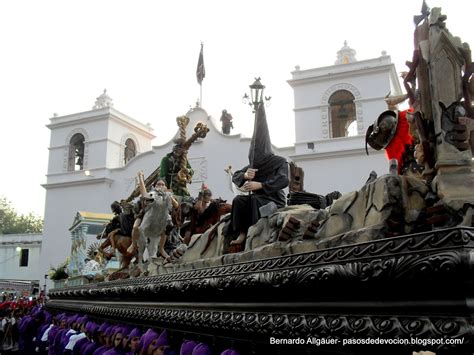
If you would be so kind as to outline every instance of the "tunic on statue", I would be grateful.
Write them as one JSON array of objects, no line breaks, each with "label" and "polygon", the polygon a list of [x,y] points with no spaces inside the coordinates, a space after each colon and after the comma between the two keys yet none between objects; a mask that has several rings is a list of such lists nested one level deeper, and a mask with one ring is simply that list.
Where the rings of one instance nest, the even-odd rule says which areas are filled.
[{"label": "tunic on statue", "polygon": [[[178,177],[178,172],[181,170],[178,159],[171,153],[168,154],[162,158],[160,165],[160,177],[165,179],[167,187],[171,189],[175,195],[180,196],[189,196],[189,192],[187,191],[186,187],[181,186]],[[186,164],[185,164],[188,174],[192,176],[194,172],[186,158]]]},{"label": "tunic on statue", "polygon": [[[251,181],[260,182],[263,188],[248,195],[236,196],[232,202],[231,221],[227,235],[235,236],[242,232],[247,233],[248,228],[257,222],[260,217],[259,208],[273,201],[279,208],[286,206],[286,197],[283,189],[288,186],[289,181],[288,176],[288,165],[286,159],[276,155],[271,155],[264,163],[257,167],[255,178]],[[240,170],[235,172],[232,179],[235,184],[240,187],[246,182],[244,175],[249,166],[246,166]]]}]

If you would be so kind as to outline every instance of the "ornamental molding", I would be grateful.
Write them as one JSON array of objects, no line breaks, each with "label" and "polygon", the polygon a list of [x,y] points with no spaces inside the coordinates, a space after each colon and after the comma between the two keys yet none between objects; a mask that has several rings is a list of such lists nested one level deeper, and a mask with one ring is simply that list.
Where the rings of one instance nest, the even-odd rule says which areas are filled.
[{"label": "ornamental molding", "polygon": [[351,337],[364,338],[419,338],[424,339],[447,338],[464,338],[464,344],[472,344],[473,330],[471,322],[464,318],[452,316],[433,316],[429,315],[418,317],[403,315],[381,315],[333,314],[281,312],[249,312],[234,310],[220,310],[176,308],[157,306],[92,304],[83,303],[71,304],[59,304],[53,301],[48,303],[47,309],[58,312],[67,311],[73,313],[85,314],[107,322],[115,321],[130,324],[145,326],[163,327],[180,331],[194,331],[198,333],[207,333],[215,335],[228,335],[230,331],[233,337],[261,342],[268,342],[268,337],[287,338],[329,337],[338,339]]},{"label": "ornamental molding", "polygon": [[[472,283],[474,228],[459,227],[378,240],[305,253],[146,277],[61,288],[50,291],[46,308],[51,311],[85,314],[99,320],[171,329],[175,331],[198,333],[237,339],[259,343],[268,342],[268,336],[285,338],[330,337],[342,339],[353,338],[418,338],[423,339],[446,338],[464,338],[464,346],[473,347],[474,325],[469,287]],[[341,292],[341,285],[351,292]]]},{"label": "ornamental molding", "polygon": [[49,294],[51,299],[71,299],[76,298],[99,299],[106,297],[110,299],[144,298],[151,297],[156,300],[176,299],[185,296],[207,297],[209,292],[232,296],[233,292],[240,292],[265,289],[270,290],[315,287],[320,284],[332,282],[377,282],[421,280],[425,282],[433,280],[449,279],[454,274],[463,275],[469,266],[464,260],[471,260],[466,256],[467,252],[463,248],[474,240],[474,230],[470,228],[457,228],[386,239],[300,254],[206,268],[171,273],[148,277],[144,277],[71,287],[51,290]]}]

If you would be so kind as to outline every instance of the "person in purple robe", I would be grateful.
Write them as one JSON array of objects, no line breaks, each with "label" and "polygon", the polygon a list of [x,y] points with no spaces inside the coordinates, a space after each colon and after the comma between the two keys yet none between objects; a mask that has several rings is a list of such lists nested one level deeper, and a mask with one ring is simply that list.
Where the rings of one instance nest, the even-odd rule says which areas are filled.
[{"label": "person in purple robe", "polygon": [[142,332],[140,328],[134,328],[128,335],[128,342],[125,348],[127,352],[126,354],[129,355],[134,355],[138,354],[140,341],[142,334]]},{"label": "person in purple robe", "polygon": [[49,331],[48,336],[47,343],[48,341],[48,355],[55,355],[54,342],[55,339],[57,335],[61,330],[65,328],[67,324],[66,321],[66,315],[64,314],[59,314],[54,321],[54,322],[58,324],[55,326]]},{"label": "person in purple robe", "polygon": [[111,325],[107,327],[107,328],[103,333],[103,345],[96,349],[93,353],[93,355],[102,355],[108,350],[112,348],[112,336],[114,332],[116,326],[112,325]]},{"label": "person in purple robe", "polygon": [[[159,336],[159,334],[152,329],[150,327],[142,336],[139,345],[139,354],[142,355],[151,355],[153,351],[154,345],[156,344],[156,340]],[[155,341],[155,343],[152,342]]]},{"label": "person in purple robe", "polygon": [[192,355],[192,352],[194,348],[198,345],[198,343],[192,340],[184,340],[181,346],[180,351],[180,355]]},{"label": "person in purple robe", "polygon": [[240,355],[240,354],[237,350],[233,349],[228,349],[224,351],[220,354],[223,355]]},{"label": "person in purple robe", "polygon": [[86,338],[79,340],[76,344],[73,349],[73,355],[79,355],[84,354],[87,347],[88,346],[92,344],[97,343],[97,338],[96,336],[99,325],[96,323],[92,321],[88,321],[85,326],[85,330]]},{"label": "person in purple robe", "polygon": [[125,353],[129,351],[128,346],[129,340],[129,336],[130,332],[134,329],[134,327],[130,325],[123,325],[122,328],[123,332],[122,347]]},{"label": "person in purple robe", "polygon": [[125,331],[124,332],[125,327],[121,326],[118,326],[114,328],[114,329],[111,340],[112,346],[113,347],[102,354],[105,355],[124,355],[125,353],[122,344]]},{"label": "person in purple robe", "polygon": [[166,329],[164,329],[156,340],[152,342],[153,348],[153,352],[150,354],[155,355],[163,355],[165,350],[170,348],[170,346],[168,338],[168,334]]},{"label": "person in purple robe", "polygon": [[211,355],[213,354],[211,349],[207,344],[203,343],[200,343],[196,345],[192,352],[192,355]]}]

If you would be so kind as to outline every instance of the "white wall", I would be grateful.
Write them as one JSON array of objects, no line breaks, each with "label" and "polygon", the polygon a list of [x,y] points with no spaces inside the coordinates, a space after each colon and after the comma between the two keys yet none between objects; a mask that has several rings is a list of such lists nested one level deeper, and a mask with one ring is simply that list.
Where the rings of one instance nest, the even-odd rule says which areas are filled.
[{"label": "white wall", "polygon": [[48,187],[46,195],[46,203],[43,234],[43,249],[40,267],[43,273],[47,272],[51,266],[56,266],[64,261],[70,253],[71,249],[71,235],[68,229],[72,226],[76,213],[79,211],[106,213],[110,212],[110,205],[113,200],[110,193],[110,183],[99,178],[92,177],[88,178],[82,174],[82,179],[83,183],[74,185],[65,185],[58,187]]},{"label": "white wall", "polygon": [[357,150],[342,151],[337,154],[329,154],[325,153],[313,154],[304,157],[298,156],[290,156],[304,171],[304,187],[306,191],[323,195],[336,190],[343,194],[349,192],[359,190],[367,180],[371,171],[375,170],[379,177],[388,173],[388,162],[383,152],[370,151],[370,156],[366,156],[365,151]]},{"label": "white wall", "polygon": [[[0,236],[0,279],[21,280],[31,280],[42,281],[44,276],[39,267],[41,248],[42,234],[12,234],[10,235],[4,235]],[[24,267],[20,267],[20,253],[15,249],[18,247],[29,250],[28,262],[28,266]]]}]

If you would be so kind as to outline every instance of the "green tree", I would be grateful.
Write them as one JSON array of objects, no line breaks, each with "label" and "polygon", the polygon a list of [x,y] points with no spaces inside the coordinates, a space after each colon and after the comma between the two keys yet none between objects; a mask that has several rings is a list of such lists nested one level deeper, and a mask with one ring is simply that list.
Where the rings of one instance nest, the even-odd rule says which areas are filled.
[{"label": "green tree", "polygon": [[12,206],[11,202],[4,197],[0,197],[0,234],[12,234],[35,233],[41,233],[43,228],[43,219],[37,216],[32,213],[26,215],[22,215],[17,213]]}]

